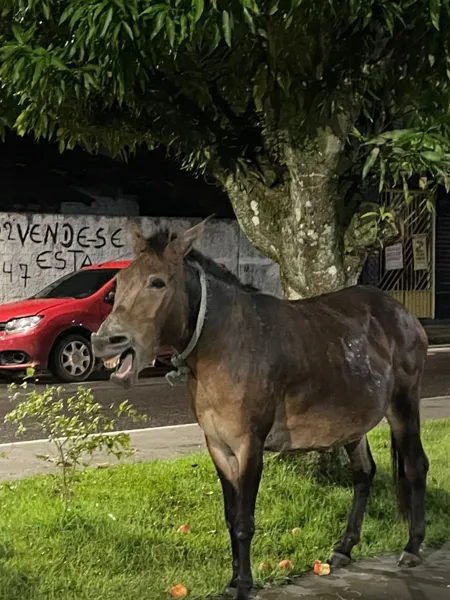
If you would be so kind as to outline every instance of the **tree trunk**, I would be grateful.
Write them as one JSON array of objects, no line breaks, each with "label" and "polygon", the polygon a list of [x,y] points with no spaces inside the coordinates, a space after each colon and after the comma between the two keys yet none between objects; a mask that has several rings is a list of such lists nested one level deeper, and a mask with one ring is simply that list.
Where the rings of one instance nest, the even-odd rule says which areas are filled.
[{"label": "tree trunk", "polygon": [[[346,231],[339,223],[338,212],[341,201],[338,190],[337,169],[344,143],[329,129],[322,129],[317,132],[317,137],[309,149],[297,149],[286,143],[284,155],[288,174],[282,182],[273,183],[250,177],[237,180],[231,176],[223,182],[243,231],[254,245],[264,254],[279,263],[284,293],[289,299],[305,298],[340,289],[356,282],[363,264],[364,254],[360,247],[346,251]],[[352,221],[351,227],[358,225]]]}]

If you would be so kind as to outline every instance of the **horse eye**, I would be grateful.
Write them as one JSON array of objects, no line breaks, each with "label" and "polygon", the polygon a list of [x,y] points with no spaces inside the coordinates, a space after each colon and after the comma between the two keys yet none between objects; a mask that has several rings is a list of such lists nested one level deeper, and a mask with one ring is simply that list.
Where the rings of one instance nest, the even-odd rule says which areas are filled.
[{"label": "horse eye", "polygon": [[162,279],[156,278],[157,279],[153,279],[150,283],[150,287],[160,289],[164,288],[166,284],[165,283]]}]

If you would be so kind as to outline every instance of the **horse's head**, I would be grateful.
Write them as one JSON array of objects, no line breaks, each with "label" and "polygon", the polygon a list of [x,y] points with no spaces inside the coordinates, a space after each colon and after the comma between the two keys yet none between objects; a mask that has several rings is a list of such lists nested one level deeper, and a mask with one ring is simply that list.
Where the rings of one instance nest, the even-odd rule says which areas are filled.
[{"label": "horse's head", "polygon": [[113,310],[96,333],[92,335],[92,343],[95,356],[117,367],[111,378],[123,386],[130,387],[136,382],[139,372],[148,366],[156,357],[161,344],[169,344],[183,336],[188,314],[188,304],[184,263],[184,256],[188,253],[197,237],[203,232],[206,220],[187,230],[174,239],[169,239],[168,235],[158,234],[149,239],[145,238],[142,231],[136,226],[132,225],[132,234],[135,259],[128,267],[117,274],[114,304]]}]

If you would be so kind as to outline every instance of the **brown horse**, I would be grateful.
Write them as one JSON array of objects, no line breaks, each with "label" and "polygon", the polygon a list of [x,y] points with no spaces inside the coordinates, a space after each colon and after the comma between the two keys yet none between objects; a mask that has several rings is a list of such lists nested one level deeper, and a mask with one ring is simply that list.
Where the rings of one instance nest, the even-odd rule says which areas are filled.
[{"label": "brown horse", "polygon": [[186,373],[195,416],[205,434],[207,445],[223,488],[226,521],[230,534],[233,560],[230,587],[237,588],[237,600],[248,600],[252,586],[250,551],[254,528],[254,508],[262,471],[264,450],[285,451],[325,450],[343,444],[350,459],[354,483],[353,502],[345,532],[330,557],[332,568],[348,564],[353,546],[358,543],[369,492],[376,469],[366,435],[386,416],[392,432],[392,452],[400,506],[409,523],[409,539],[398,564],[412,567],[420,562],[420,547],[425,535],[424,505],[428,464],[420,438],[419,390],[427,352],[427,338],[418,320],[387,294],[375,289],[358,286],[307,300],[287,301],[256,291],[190,247],[204,228],[203,222],[173,239],[163,232],[146,240],[138,228],[134,233],[135,262],[118,274],[114,310],[92,338],[95,356],[118,363],[113,379],[125,386],[133,385],[140,371],[154,359],[161,344],[173,346],[180,354],[173,360],[178,375]]}]

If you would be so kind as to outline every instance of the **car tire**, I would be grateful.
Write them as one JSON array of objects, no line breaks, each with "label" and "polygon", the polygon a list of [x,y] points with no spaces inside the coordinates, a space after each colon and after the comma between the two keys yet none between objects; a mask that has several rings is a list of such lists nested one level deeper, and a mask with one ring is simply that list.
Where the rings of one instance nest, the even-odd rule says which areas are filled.
[{"label": "car tire", "polygon": [[68,334],[58,339],[53,347],[49,363],[49,369],[53,376],[59,381],[77,383],[85,381],[91,373],[94,367],[94,358],[90,340],[81,334]]}]

